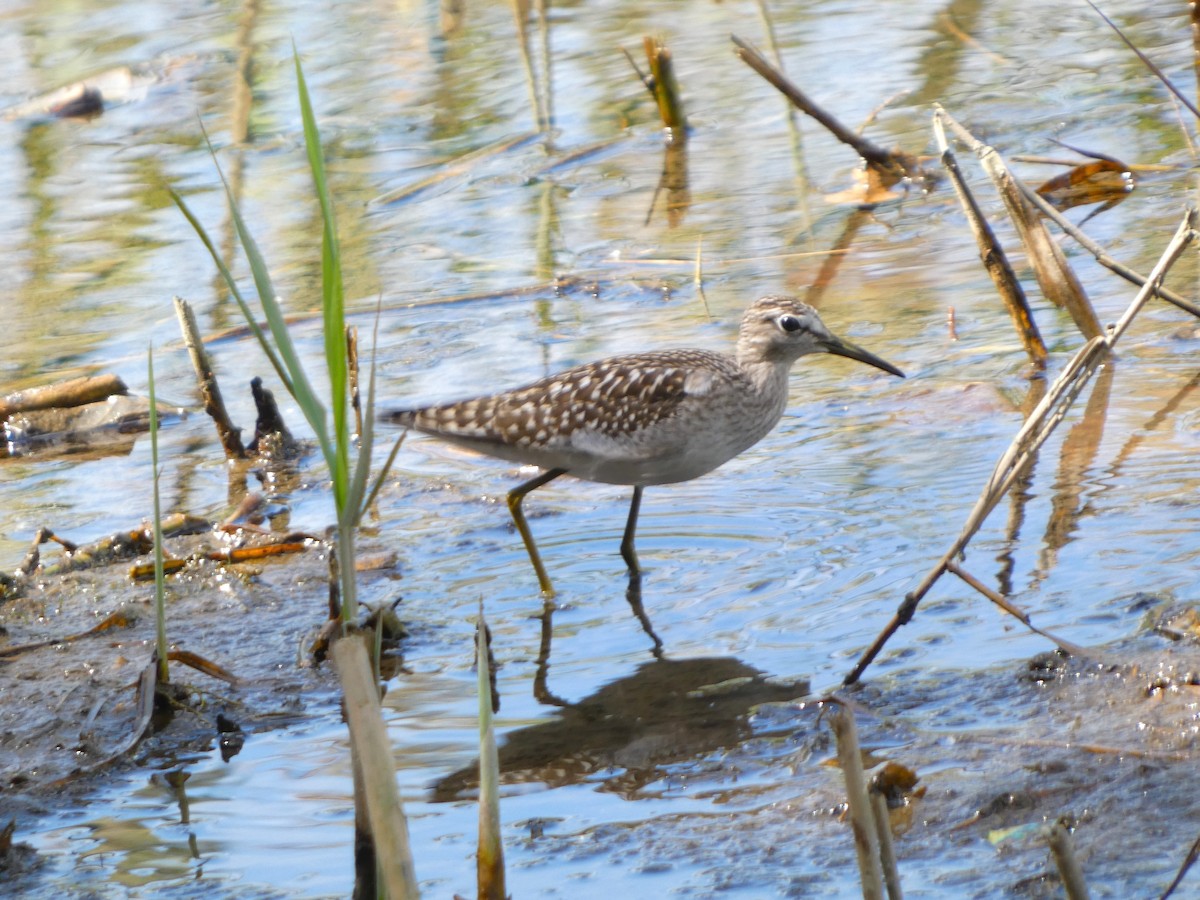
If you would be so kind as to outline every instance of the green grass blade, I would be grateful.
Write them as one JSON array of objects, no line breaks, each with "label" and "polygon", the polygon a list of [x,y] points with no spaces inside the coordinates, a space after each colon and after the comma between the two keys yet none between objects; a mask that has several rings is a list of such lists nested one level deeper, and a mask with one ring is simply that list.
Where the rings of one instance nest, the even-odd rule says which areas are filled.
[{"label": "green grass blade", "polygon": [[377,306],[372,339],[372,348],[366,400],[363,418],[363,433],[360,437],[360,452],[355,471],[353,495],[357,504],[356,521],[361,521],[378,494],[393,464],[405,436],[403,431],[392,448],[387,459],[377,475],[367,496],[358,504],[358,498],[362,497],[369,476],[370,452],[374,442],[375,381],[379,323],[380,319],[382,298],[380,296]]},{"label": "green grass blade", "polygon": [[363,517],[374,502],[385,482],[386,477],[392,467],[407,432],[402,432],[396,441],[383,465],[380,469],[372,485],[371,489],[362,504],[359,515],[359,520]]},{"label": "green grass blade", "polygon": [[153,362],[153,349],[151,344],[148,353],[149,431],[151,444],[153,499],[153,527],[156,635],[158,678],[159,684],[167,684],[169,680],[169,668],[165,616],[165,583],[162,522],[159,485],[158,428],[157,406]]},{"label": "green grass blade", "polygon": [[323,226],[322,245],[322,274],[325,354],[329,372],[331,402],[333,413],[334,441],[338,451],[335,464],[331,465],[336,500],[340,509],[357,510],[357,502],[348,504],[350,490],[349,445],[348,360],[345,339],[344,286],[335,216],[327,179],[319,131],[298,52],[294,46],[294,59],[306,149],[314,183],[321,209]]},{"label": "green grass blade", "polygon": [[262,309],[277,350],[290,378],[289,391],[316,435],[328,465],[333,471],[335,456],[329,435],[326,410],[310,383],[296,352],[264,258],[247,226],[221,168],[214,149],[205,134],[205,139],[224,189],[229,209],[241,246],[249,264]]}]

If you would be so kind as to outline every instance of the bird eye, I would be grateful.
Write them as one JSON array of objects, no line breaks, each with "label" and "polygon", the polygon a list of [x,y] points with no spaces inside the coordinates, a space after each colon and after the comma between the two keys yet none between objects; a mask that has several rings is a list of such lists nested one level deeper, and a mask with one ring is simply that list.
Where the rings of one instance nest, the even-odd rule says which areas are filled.
[{"label": "bird eye", "polygon": [[783,315],[778,320],[778,324],[785,332],[794,332],[801,329],[802,324],[797,317],[790,315]]}]

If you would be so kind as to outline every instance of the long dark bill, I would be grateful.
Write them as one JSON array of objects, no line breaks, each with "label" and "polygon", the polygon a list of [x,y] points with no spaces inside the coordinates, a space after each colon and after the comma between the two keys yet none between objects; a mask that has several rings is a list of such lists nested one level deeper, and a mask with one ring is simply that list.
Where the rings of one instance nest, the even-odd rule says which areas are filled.
[{"label": "long dark bill", "polygon": [[828,340],[822,341],[822,345],[827,352],[861,362],[872,366],[899,377],[904,378],[904,373],[896,367],[870,352],[848,341],[832,335]]}]

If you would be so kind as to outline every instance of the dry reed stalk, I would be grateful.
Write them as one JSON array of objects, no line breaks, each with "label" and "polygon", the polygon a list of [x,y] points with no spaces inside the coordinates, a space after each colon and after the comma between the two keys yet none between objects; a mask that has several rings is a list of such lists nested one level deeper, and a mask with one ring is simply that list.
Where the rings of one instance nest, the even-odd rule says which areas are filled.
[{"label": "dry reed stalk", "polygon": [[870,801],[867,795],[866,781],[853,713],[836,700],[831,704],[829,719],[836,738],[838,757],[846,785],[848,813],[853,835],[864,900],[883,900],[883,875],[878,836]]},{"label": "dry reed stalk", "polygon": [[[1098,263],[1124,279],[1140,287],[1146,283],[1147,277],[1125,266],[1108,255],[1104,248],[1091,239],[1080,229],[1073,224],[1036,191],[1023,182],[1019,182],[1022,192],[1027,200],[1093,256]],[[1200,306],[1159,284],[1155,289],[1156,296],[1195,316],[1200,317]]]},{"label": "dry reed stalk", "polygon": [[1090,339],[1073,357],[1050,389],[1032,412],[996,464],[990,477],[969,515],[959,535],[913,591],[906,595],[895,615],[843,681],[846,686],[855,683],[896,631],[911,619],[922,598],[952,566],[988,516],[1024,470],[1038,450],[1063,418],[1073,402],[1140,310],[1150,298],[1173,264],[1196,237],[1196,210],[1189,209],[1144,285],[1120,319],[1103,334]]},{"label": "dry reed stalk", "polygon": [[655,98],[664,126],[669,129],[673,140],[680,141],[687,140],[687,126],[679,86],[674,72],[672,54],[662,41],[647,35],[644,39],[644,49],[650,71],[648,86]]},{"label": "dry reed stalk", "polygon": [[1060,822],[1055,822],[1048,830],[1047,839],[1064,887],[1068,900],[1088,900],[1089,894],[1081,867],[1075,854],[1073,842],[1069,830]]},{"label": "dry reed stalk", "polygon": [[1085,0],[1088,4],[1116,33],[1129,48],[1149,70],[1181,103],[1185,105],[1194,116],[1200,119],[1200,110],[1167,77],[1158,66],[1145,55],[1103,11],[1091,0]]},{"label": "dry reed stalk", "polygon": [[1067,309],[1084,337],[1089,340],[1102,334],[1102,326],[1076,275],[1040,220],[1025,199],[1020,187],[1021,182],[1009,169],[995,149],[979,141],[939,105],[935,105],[935,115],[955,133],[956,137],[977,155],[981,165],[995,185],[1018,233],[1043,294],[1057,306]]},{"label": "dry reed stalk", "polygon": [[946,139],[941,113],[934,113],[933,126],[942,163],[948,174],[978,245],[981,259],[1009,312],[1021,341],[1035,368],[1040,371],[1045,370],[1048,353],[1032,315],[1027,299],[1002,247],[991,229],[963,177],[953,152]]},{"label": "dry reed stalk", "polygon": [[[1158,900],[1167,900],[1174,892],[1192,866],[1200,856],[1200,838],[1197,838],[1192,844],[1174,879],[1165,891],[1164,891]],[[1200,12],[1196,14],[1200,18]]]},{"label": "dry reed stalk", "polygon": [[196,376],[205,411],[213,420],[227,459],[245,458],[245,450],[241,440],[241,430],[232,423],[227,410],[209,357],[203,345],[193,310],[188,302],[177,296],[172,299],[180,325],[184,342]]},{"label": "dry reed stalk", "polygon": [[419,893],[410,849],[407,824],[396,783],[394,759],[383,721],[378,690],[364,640],[360,634],[351,634],[336,640],[332,651],[343,690],[345,714],[354,752],[355,765],[361,775],[369,822],[376,850],[376,857],[389,900],[418,897]]},{"label": "dry reed stalk", "polygon": [[948,562],[945,569],[955,575],[986,598],[1020,621],[1031,631],[1048,639],[1065,652],[1077,656],[1088,656],[1088,652],[1081,647],[1058,637],[1034,625],[1027,614],[1001,594],[989,588],[955,562]]},{"label": "dry reed stalk", "polygon": [[903,895],[893,841],[887,799],[883,791],[877,788],[873,779],[868,791],[880,849],[880,856],[886,890],[889,900],[902,900]]},{"label": "dry reed stalk", "polygon": [[479,834],[477,860],[477,883],[479,900],[503,900],[507,897],[503,846],[500,831],[499,796],[499,764],[493,717],[495,706],[492,687],[493,674],[489,639],[490,635],[483,614],[482,601],[480,601],[480,613],[476,636],[476,656],[480,742],[480,757]]}]

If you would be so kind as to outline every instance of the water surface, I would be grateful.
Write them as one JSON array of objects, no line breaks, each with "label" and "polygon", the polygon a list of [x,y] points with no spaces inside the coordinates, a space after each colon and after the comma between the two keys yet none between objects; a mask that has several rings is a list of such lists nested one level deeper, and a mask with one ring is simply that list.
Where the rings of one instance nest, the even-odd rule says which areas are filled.
[{"label": "water surface", "polygon": [[[819,303],[828,324],[907,371],[903,383],[842,359],[804,359],[797,367],[787,416],[773,435],[716,473],[688,484],[647,490],[639,534],[645,605],[670,659],[716,658],[832,688],[953,539],[997,458],[1019,426],[1029,385],[1027,363],[948,187],[862,213],[824,199],[852,184],[855,156],[808,120],[793,139],[782,99],[733,56],[729,34],[768,45],[758,4],[572,3],[549,10],[553,138],[517,140],[535,129],[509,5],[469,4],[451,29],[433,4],[53,4],[9,4],[2,12],[4,106],[99,73],[122,73],[105,114],[86,121],[23,115],[0,122],[6,347],[0,363],[4,391],[92,370],[115,371],[142,393],[147,345],[155,344],[159,395],[192,404],[194,391],[169,300],[176,293],[194,302],[206,333],[239,322],[206,256],[163,188],[173,183],[224,246],[231,237],[202,122],[292,311],[319,305],[319,237],[295,99],[291,42],[300,49],[320,118],[341,227],[350,309],[365,333],[380,296],[379,391],[387,404],[455,399],[611,353],[658,346],[728,347],[745,303],[768,290],[806,296],[835,245],[847,247]],[[783,5],[771,12],[788,75],[853,128],[890,98],[867,131],[879,144],[930,153],[929,105],[938,101],[1002,152],[1070,156],[1052,138],[1139,163],[1190,163],[1189,146],[1166,94],[1085,6],[917,2],[864,8],[858,4]],[[746,730],[715,743],[693,742],[650,783],[619,790],[621,764],[546,788],[527,783],[506,790],[503,815],[513,895],[857,896],[850,839],[832,811],[841,799],[813,713],[793,705],[748,719]],[[972,544],[966,567],[1050,629],[1079,645],[1109,645],[1138,631],[1135,594],[1194,601],[1198,566],[1196,340],[1183,313],[1156,303],[1142,314],[1107,373],[1101,401],[1082,400],[1042,452],[1019,505],[1002,504]],[[475,758],[471,645],[478,601],[485,601],[500,663],[501,735],[555,720],[556,708],[535,699],[543,603],[501,499],[525,474],[414,437],[403,448],[370,525],[399,558],[401,608],[414,633],[386,704],[419,872],[430,896],[470,894],[475,810],[470,801],[432,803],[430,786]],[[344,897],[352,878],[350,789],[343,729],[328,698],[303,726],[255,735],[230,764],[204,753],[188,762],[192,826],[179,826],[176,800],[140,771],[18,830],[46,859],[39,895]],[[1007,672],[1048,647],[960,584],[943,580],[869,673],[880,713],[923,733],[958,708],[960,729],[1007,728],[1041,739],[1032,699],[1008,694]],[[629,491],[561,479],[528,500],[532,526],[559,592],[547,686],[561,700],[575,704],[650,663],[650,642],[628,610],[618,545]],[[123,457],[9,460],[0,469],[7,514],[0,523],[0,563],[13,569],[40,524],[86,538],[133,526],[150,511],[148,442]],[[1184,172],[1157,174],[1087,228],[1127,264],[1148,272],[1174,228],[1192,185]],[[666,145],[649,98],[617,48],[638,52],[644,34],[662,35],[673,51],[690,118],[686,193],[659,191]],[[1000,893],[1030,874],[1032,848],[1007,868],[977,828],[948,860],[913,841],[906,879],[932,897]],[[219,517],[230,501],[226,465],[200,416],[166,434],[164,487],[169,507]],[[1116,806],[1086,834],[1090,863],[1141,895],[1166,884],[1200,823],[1185,818],[1143,869],[1115,856],[1103,836],[1129,815]],[[1114,2],[1105,8],[1173,76],[1190,85],[1187,15]],[[235,420],[253,420],[247,380],[270,372],[252,342],[236,334],[211,345]],[[1116,319],[1134,292],[1066,245],[1103,322]],[[1081,342],[1067,316],[1043,302],[1015,252],[1056,370]],[[333,518],[315,460],[302,487],[288,492],[291,526],[320,531]],[[1007,788],[982,755],[930,764],[926,778],[967,770],[997,793]],[[310,318],[295,328],[305,358],[319,364],[319,323]],[[959,157],[998,222],[1001,210],[965,152]],[[320,619],[323,598],[296,614],[298,635]],[[1196,275],[1190,257],[1171,279],[1186,294]],[[434,174],[445,176],[412,195],[380,202]],[[1058,170],[1017,166],[1034,184]],[[699,251],[705,296],[694,285]],[[491,150],[458,170],[455,159]]]}]

